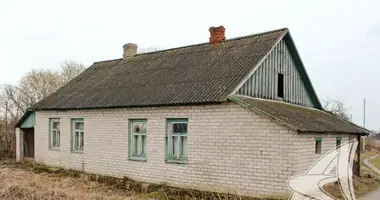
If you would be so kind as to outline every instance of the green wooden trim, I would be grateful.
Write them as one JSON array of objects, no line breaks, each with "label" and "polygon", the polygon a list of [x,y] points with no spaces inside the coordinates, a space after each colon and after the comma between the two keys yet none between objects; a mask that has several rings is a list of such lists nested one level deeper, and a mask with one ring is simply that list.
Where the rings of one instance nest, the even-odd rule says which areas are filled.
[{"label": "green wooden trim", "polygon": [[[188,138],[188,129],[189,127],[188,122],[188,118],[169,118],[167,119],[166,138],[166,162],[169,163],[175,163],[186,164],[188,160],[188,155],[184,156],[180,155],[184,152],[181,152],[184,147],[181,146],[181,138],[184,137]],[[173,124],[183,124],[187,124],[187,132],[185,133],[173,133],[171,129]],[[176,150],[178,150],[173,153],[173,145],[175,149]],[[176,138],[176,142],[174,144],[173,138]],[[186,148],[188,154],[188,142]]]},{"label": "green wooden trim", "polygon": [[185,160],[166,160],[165,163],[181,164],[188,164],[188,160],[187,159]]},{"label": "green wooden trim", "polygon": [[[61,137],[60,130],[60,118],[49,118],[49,149],[52,150],[59,150],[60,148],[60,135]],[[54,131],[59,131],[58,137],[58,141],[59,141],[57,146],[53,146],[53,137],[54,139],[53,134],[54,130],[53,127],[53,123],[54,123],[57,122],[59,123],[59,129]]]},{"label": "green wooden trim", "polygon": [[20,128],[34,128],[35,124],[35,112],[31,112],[27,114],[24,118],[20,119],[21,120],[20,123]]},{"label": "green wooden trim", "polygon": [[[147,136],[148,128],[147,119],[143,119],[139,118],[133,119],[129,119],[129,123],[128,121],[129,127],[129,160],[144,161],[148,160],[147,159]],[[134,130],[134,123],[140,123],[145,123],[146,129],[146,131],[144,132],[135,133]],[[137,152],[134,152],[135,142],[137,142]],[[137,141],[135,141],[135,136],[137,136]],[[142,138],[145,137],[144,144]],[[144,147],[144,153],[142,150]]]},{"label": "green wooden trim", "polygon": [[184,123],[188,123],[188,118],[167,118],[167,121],[171,123],[175,122]]},{"label": "green wooden trim", "polygon": [[[80,146],[83,139],[84,141],[84,119],[82,118],[72,118],[71,121],[71,152],[74,153],[83,153],[84,149],[84,145],[83,143],[82,149],[77,149],[75,144],[77,143],[76,138],[76,133],[78,133],[78,145]],[[77,129],[75,129],[75,124],[77,123],[83,123],[83,130]]]},{"label": "green wooden trim", "polygon": [[322,142],[323,140],[323,138],[315,138],[315,142],[316,141]]}]

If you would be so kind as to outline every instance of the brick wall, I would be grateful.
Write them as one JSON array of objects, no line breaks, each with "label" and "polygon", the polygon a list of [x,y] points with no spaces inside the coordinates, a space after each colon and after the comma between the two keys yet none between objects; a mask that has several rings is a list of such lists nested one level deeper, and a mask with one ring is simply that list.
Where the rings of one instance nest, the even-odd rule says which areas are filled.
[{"label": "brick wall", "polygon": [[[157,183],[165,183],[173,186],[214,191],[235,193],[254,196],[271,194],[284,194],[289,193],[286,182],[290,175],[298,172],[306,167],[312,160],[318,157],[314,155],[315,135],[301,135],[267,118],[256,114],[232,103],[227,103],[219,105],[186,106],[145,108],[93,110],[55,112],[51,111],[36,112],[35,139],[35,157],[37,161],[53,165],[80,170],[88,172],[119,177],[127,176],[136,180]],[[165,138],[166,118],[180,118],[189,118],[188,131],[188,164],[181,164],[165,163]],[[135,161],[128,160],[128,120],[132,118],[146,118],[148,125],[148,141],[147,162]],[[83,154],[74,153],[70,152],[71,118],[84,118],[85,136]],[[60,118],[61,134],[61,145],[60,150],[49,150],[48,145],[49,118]],[[331,136],[331,140],[326,138],[323,147],[323,152],[336,144]],[[303,154],[298,161],[299,154]]]},{"label": "brick wall", "polygon": [[[298,135],[294,140],[297,145],[295,146],[297,154],[297,163],[294,169],[294,174],[304,174],[307,169],[311,166],[311,164],[324,154],[333,149],[336,148],[336,137],[342,137],[342,144],[349,141],[349,135],[345,134],[325,134],[307,133],[303,133]],[[322,154],[315,154],[315,142],[316,144],[315,138],[323,138],[322,145]]]}]

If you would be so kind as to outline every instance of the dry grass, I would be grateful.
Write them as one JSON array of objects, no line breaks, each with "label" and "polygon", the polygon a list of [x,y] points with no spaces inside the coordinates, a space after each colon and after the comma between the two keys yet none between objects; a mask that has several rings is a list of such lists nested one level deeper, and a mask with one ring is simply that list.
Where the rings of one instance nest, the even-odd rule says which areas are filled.
[{"label": "dry grass", "polygon": [[[77,171],[67,170],[51,167],[33,162],[27,162],[23,165],[19,165],[12,162],[3,163],[0,159],[0,199],[25,200],[61,200],[65,199],[74,200],[74,199],[97,200],[119,199],[128,200],[142,199],[149,200],[239,200],[283,200],[288,198],[280,197],[253,198],[241,196],[234,194],[207,192],[195,190],[189,190],[169,187],[165,185],[146,184],[134,181],[127,178],[121,179],[104,176],[99,176],[92,174],[85,174]],[[90,181],[95,177],[97,181]]]},{"label": "dry grass", "polygon": [[369,160],[370,163],[377,168],[380,169],[380,156],[377,156],[376,158]]},{"label": "dry grass", "polygon": [[97,200],[120,199],[127,200],[138,199],[134,193],[123,190],[114,189],[96,182],[85,181],[77,178],[67,177],[61,177],[48,173],[42,173],[38,174],[24,170],[9,163],[3,164],[2,165],[0,160],[0,199],[25,200],[59,200],[64,199],[73,200],[80,199]]},{"label": "dry grass", "polygon": [[363,160],[375,155],[379,154],[378,153],[374,151],[367,151],[363,153],[361,153],[361,159]]},{"label": "dry grass", "polygon": [[[380,186],[380,180],[376,177],[378,177],[378,175],[364,165],[361,165],[361,177],[353,176],[354,182],[355,195],[360,196],[365,194],[376,189]],[[324,189],[330,194],[339,199],[343,199],[343,198],[338,185],[336,181],[335,183],[331,183],[324,186]],[[373,151],[367,151],[361,154],[361,161],[379,153]],[[380,156],[378,160],[378,161],[380,165]]]},{"label": "dry grass", "polygon": [[[362,165],[361,176],[362,177],[355,176],[353,177],[354,181],[353,186],[354,184],[354,189],[356,197],[357,196],[361,196],[368,193],[369,192],[374,190],[379,187],[380,183],[378,179],[377,180],[377,175],[367,168],[363,166]],[[325,192],[327,192],[338,199],[344,199],[340,190],[339,186],[337,182],[333,183],[326,184],[323,188],[327,191]]]}]

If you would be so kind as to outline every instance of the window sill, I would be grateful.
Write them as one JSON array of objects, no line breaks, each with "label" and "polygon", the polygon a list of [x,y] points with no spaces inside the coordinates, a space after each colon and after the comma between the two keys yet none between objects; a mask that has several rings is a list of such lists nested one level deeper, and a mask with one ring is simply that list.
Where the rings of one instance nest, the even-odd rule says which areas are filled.
[{"label": "window sill", "polygon": [[71,151],[71,153],[78,154],[84,154],[84,152],[82,151]]},{"label": "window sill", "polygon": [[129,157],[128,160],[133,161],[147,162],[147,158],[141,157]]},{"label": "window sill", "polygon": [[188,161],[186,160],[167,160],[164,162],[168,163],[177,164],[188,164]]},{"label": "window sill", "polygon": [[50,147],[49,150],[54,151],[60,151],[60,148],[58,147]]}]

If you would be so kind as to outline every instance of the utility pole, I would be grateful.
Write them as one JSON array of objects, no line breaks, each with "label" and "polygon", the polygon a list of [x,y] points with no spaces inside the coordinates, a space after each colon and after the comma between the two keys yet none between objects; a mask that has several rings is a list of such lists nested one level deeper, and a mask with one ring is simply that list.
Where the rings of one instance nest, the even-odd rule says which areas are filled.
[{"label": "utility pole", "polygon": [[[364,97],[363,106],[363,126],[365,129],[366,114],[366,100]],[[363,151],[365,151],[365,135],[363,138]]]},{"label": "utility pole", "polygon": [[363,106],[363,127],[365,128],[366,114],[366,99],[364,99]]}]

